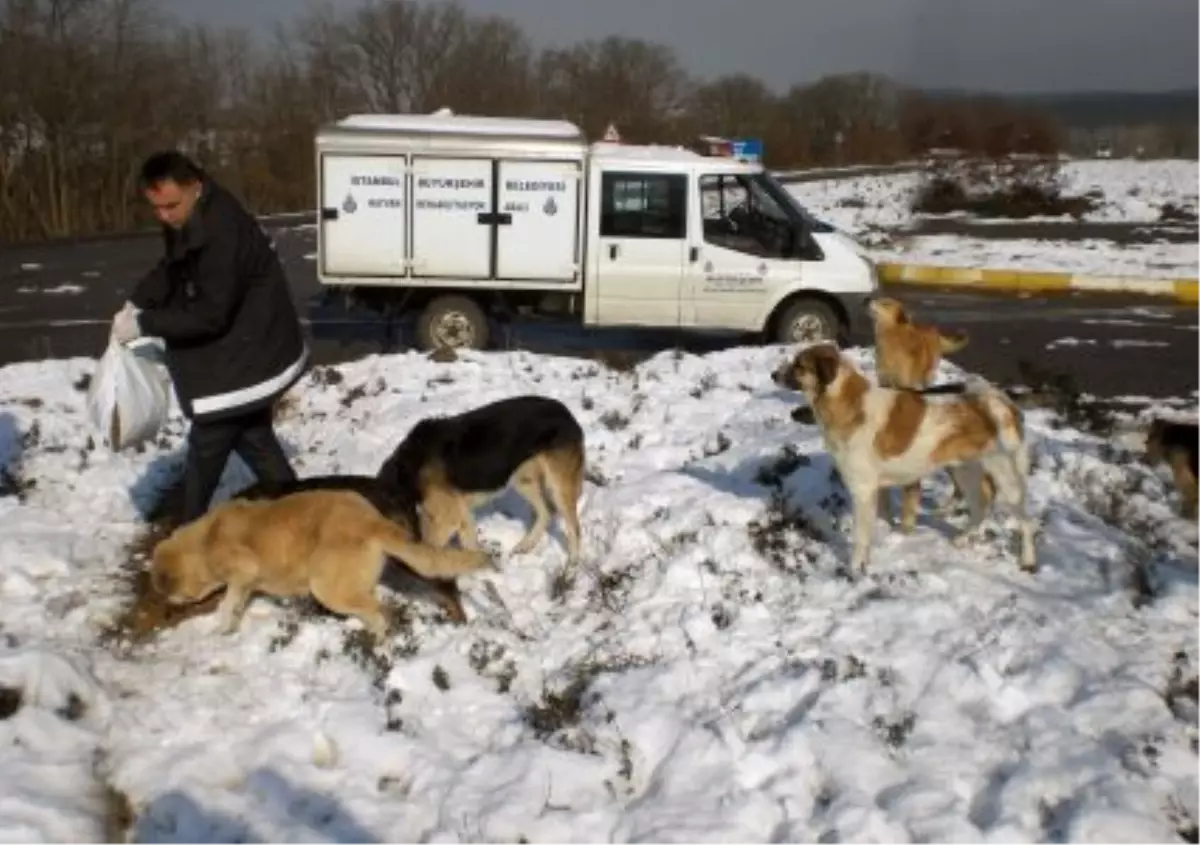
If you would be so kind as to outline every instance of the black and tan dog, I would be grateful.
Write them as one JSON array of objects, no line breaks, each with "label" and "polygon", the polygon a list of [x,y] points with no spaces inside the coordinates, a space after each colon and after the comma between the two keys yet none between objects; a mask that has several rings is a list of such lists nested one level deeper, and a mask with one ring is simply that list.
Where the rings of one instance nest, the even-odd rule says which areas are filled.
[{"label": "black and tan dog", "polygon": [[[368,500],[375,508],[414,541],[421,540],[417,503],[411,496],[406,497],[403,489],[391,489],[374,476],[329,474],[298,479],[290,483],[269,487],[259,483],[241,491],[230,498],[252,500],[273,500],[299,492],[314,491],[348,491],[358,493]],[[420,591],[430,594],[434,601],[445,610],[452,621],[459,623],[466,621],[460,590],[453,579],[425,578],[398,558],[389,557],[389,562],[397,565],[385,567],[380,581],[386,586],[397,591],[407,592],[407,587],[416,585]]]},{"label": "black and tan dog", "polygon": [[1196,423],[1182,423],[1159,418],[1152,421],[1147,432],[1145,453],[1147,461],[1152,465],[1164,463],[1171,468],[1176,486],[1182,501],[1181,515],[1194,520],[1198,516],[1197,488],[1197,455],[1200,429]]},{"label": "black and tan dog", "polygon": [[562,520],[570,563],[577,562],[580,552],[579,500],[582,490],[585,456],[583,429],[565,404],[547,397],[527,395],[497,401],[455,416],[426,418],[417,423],[379,471],[378,478],[387,489],[420,503],[422,540],[436,546],[447,545],[456,533],[464,547],[475,548],[479,545],[474,511],[511,486],[534,508],[535,520],[523,539],[513,548],[514,555],[531,552],[547,533],[553,504]]}]

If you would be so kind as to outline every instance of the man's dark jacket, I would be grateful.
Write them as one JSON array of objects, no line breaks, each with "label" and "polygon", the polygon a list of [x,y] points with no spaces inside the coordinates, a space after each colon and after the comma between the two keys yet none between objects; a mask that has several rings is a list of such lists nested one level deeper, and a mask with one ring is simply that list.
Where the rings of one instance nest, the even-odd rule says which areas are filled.
[{"label": "man's dark jacket", "polygon": [[165,257],[137,286],[130,300],[142,310],[138,322],[143,334],[165,340],[167,362],[184,415],[197,421],[210,421],[251,412],[268,406],[299,379],[307,366],[308,350],[283,268],[265,231],[232,195],[210,180],[204,181],[200,198],[187,224],[179,231],[164,227]]}]

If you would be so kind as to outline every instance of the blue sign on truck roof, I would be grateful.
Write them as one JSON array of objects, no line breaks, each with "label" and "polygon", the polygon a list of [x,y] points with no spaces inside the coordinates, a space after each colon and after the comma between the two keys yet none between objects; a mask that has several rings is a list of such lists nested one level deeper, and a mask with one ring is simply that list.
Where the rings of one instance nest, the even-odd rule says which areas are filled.
[{"label": "blue sign on truck roof", "polygon": [[761,161],[763,156],[763,143],[761,139],[753,138],[745,139],[731,139],[732,153],[734,158],[750,161]]}]

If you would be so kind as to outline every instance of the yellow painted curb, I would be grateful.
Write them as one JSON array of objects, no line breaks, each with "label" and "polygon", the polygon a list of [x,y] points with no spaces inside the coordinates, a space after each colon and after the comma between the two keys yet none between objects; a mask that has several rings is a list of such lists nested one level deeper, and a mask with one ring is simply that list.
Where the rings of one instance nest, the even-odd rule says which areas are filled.
[{"label": "yellow painted curb", "polygon": [[1182,279],[1176,280],[1172,283],[1176,299],[1181,302],[1192,304],[1200,303],[1200,285],[1197,280]]},{"label": "yellow painted curb", "polygon": [[1159,279],[1117,276],[1113,277],[1093,276],[1060,272],[1048,272],[907,264],[881,261],[878,266],[880,282],[888,283],[945,287],[982,288],[992,290],[1010,290],[1016,292],[1058,292],[1076,290],[1085,292],[1138,294],[1169,297],[1181,303],[1200,304],[1200,282],[1196,279]]}]

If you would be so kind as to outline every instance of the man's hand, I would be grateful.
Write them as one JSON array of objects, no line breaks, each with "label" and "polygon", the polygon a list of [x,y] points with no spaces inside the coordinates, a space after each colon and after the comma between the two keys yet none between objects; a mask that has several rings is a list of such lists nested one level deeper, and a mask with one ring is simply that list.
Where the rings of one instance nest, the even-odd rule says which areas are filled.
[{"label": "man's hand", "polygon": [[132,303],[127,301],[122,309],[114,317],[112,324],[111,335],[114,340],[121,344],[126,344],[142,336],[137,317],[140,312]]}]

